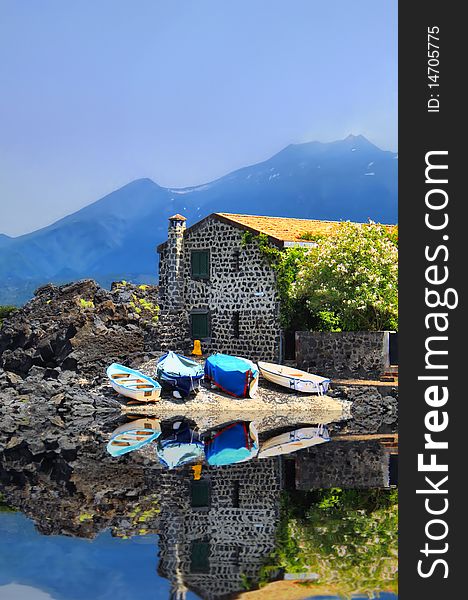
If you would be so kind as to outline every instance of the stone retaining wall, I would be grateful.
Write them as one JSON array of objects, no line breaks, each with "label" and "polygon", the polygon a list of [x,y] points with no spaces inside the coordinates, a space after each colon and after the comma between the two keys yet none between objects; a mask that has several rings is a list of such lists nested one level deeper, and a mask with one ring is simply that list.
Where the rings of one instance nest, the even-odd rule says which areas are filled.
[{"label": "stone retaining wall", "polygon": [[333,378],[366,378],[379,377],[389,366],[389,332],[315,332],[301,331],[296,333],[296,361],[298,368]]},{"label": "stone retaining wall", "polygon": [[389,487],[389,458],[381,444],[377,441],[350,441],[336,442],[332,440],[330,443],[311,448],[306,452],[298,453],[296,459],[296,489],[304,491],[336,487],[361,489]]}]

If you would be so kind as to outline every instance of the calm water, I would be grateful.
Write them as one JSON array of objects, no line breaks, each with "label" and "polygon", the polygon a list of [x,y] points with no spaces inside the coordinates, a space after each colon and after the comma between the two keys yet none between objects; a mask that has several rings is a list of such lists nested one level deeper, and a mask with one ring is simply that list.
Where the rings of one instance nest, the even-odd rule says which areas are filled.
[{"label": "calm water", "polygon": [[[72,419],[60,428],[49,422],[35,423],[36,430],[23,428],[18,435],[8,437],[0,458],[0,600],[132,600],[149,599],[192,600],[199,598],[210,600],[231,597],[274,579],[282,579],[284,573],[305,571],[315,555],[342,566],[340,573],[328,573],[348,587],[351,572],[358,590],[363,583],[355,567],[350,571],[333,554],[335,546],[343,548],[355,522],[362,531],[362,509],[368,510],[371,526],[361,543],[371,550],[373,526],[386,527],[376,534],[375,546],[383,553],[374,560],[383,567],[381,589],[387,589],[396,569],[396,521],[392,501],[380,507],[379,519],[374,518],[375,501],[366,492],[353,494],[340,497],[302,491],[311,487],[330,487],[328,482],[349,467],[349,456],[334,451],[333,440],[299,452],[217,467],[204,463],[199,477],[190,464],[169,470],[158,459],[156,442],[116,459],[105,450],[113,431],[122,421],[93,422],[86,416]],[[289,429],[312,424],[262,416],[258,418],[260,442]],[[354,454],[355,464],[347,474],[347,485],[362,475],[361,454]],[[309,556],[303,553],[299,537],[322,540]],[[371,454],[380,474],[380,450],[374,444],[362,450]],[[162,422],[162,436],[172,435],[174,419]],[[214,418],[207,418],[200,429],[221,428]],[[297,556],[289,554],[285,560],[282,544],[289,548],[297,542]],[[19,512],[1,512],[2,504],[14,507]],[[397,597],[391,594],[381,594],[383,600]],[[319,524],[320,536],[313,534]],[[363,565],[363,574],[370,565]]]},{"label": "calm water", "polygon": [[[1,513],[0,518],[0,599],[5,600],[131,600],[145,597],[157,600],[165,600],[170,597],[170,582],[157,574],[158,535],[139,536],[125,540],[113,537],[109,532],[103,532],[92,540],[57,535],[45,536],[38,533],[32,521],[18,513]],[[187,600],[194,600],[200,597],[189,591],[186,596]]]}]

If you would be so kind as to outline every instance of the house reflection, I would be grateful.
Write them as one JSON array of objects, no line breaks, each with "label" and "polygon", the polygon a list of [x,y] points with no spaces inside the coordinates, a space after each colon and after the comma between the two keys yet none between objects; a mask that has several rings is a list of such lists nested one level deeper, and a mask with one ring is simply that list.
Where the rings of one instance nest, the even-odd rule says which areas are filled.
[{"label": "house reflection", "polygon": [[362,439],[345,437],[334,444],[329,444],[292,454],[287,457],[276,457],[218,468],[205,467],[200,481],[194,480],[190,470],[164,472],[161,477],[165,490],[161,496],[160,551],[159,574],[171,581],[172,591],[171,600],[181,600],[188,588],[208,600],[227,598],[243,590],[246,582],[257,584],[259,572],[266,559],[275,549],[276,534],[280,519],[281,491],[308,491],[325,487],[386,488],[394,484],[390,477],[390,456],[396,456],[397,438],[390,436]]},{"label": "house reflection", "polygon": [[242,590],[246,579],[255,581],[264,559],[275,548],[275,533],[279,521],[280,493],[283,486],[282,464],[279,459],[273,458],[262,461],[217,468],[207,467],[199,481],[193,480],[190,470],[165,472],[161,479],[165,490],[161,498],[160,545],[160,560],[158,572],[171,581],[174,599],[180,599],[187,588],[210,600],[218,599]]}]

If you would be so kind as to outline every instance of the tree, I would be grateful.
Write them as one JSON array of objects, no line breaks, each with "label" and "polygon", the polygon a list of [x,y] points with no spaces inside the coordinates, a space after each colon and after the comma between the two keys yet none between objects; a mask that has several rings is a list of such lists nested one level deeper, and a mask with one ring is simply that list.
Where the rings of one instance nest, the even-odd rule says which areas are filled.
[{"label": "tree", "polygon": [[310,249],[305,256],[296,278],[289,288],[291,303],[300,303],[306,306],[311,321],[316,320],[316,328],[324,330],[396,330],[398,326],[398,254],[396,242],[396,228],[390,230],[386,227],[375,223],[361,224],[345,222],[339,224],[336,235],[321,239],[316,247]]}]

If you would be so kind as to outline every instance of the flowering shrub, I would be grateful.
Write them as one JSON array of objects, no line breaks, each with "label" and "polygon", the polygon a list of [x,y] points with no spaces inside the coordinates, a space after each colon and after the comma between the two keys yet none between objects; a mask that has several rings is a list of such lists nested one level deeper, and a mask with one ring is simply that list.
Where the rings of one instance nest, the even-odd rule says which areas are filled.
[{"label": "flowering shrub", "polygon": [[308,251],[295,280],[289,288],[289,296],[293,301],[304,303],[311,317],[315,317],[320,325],[320,329],[331,330],[396,330],[398,326],[398,254],[394,232],[379,224],[371,223],[364,225],[347,222],[342,222],[339,227],[337,235],[321,241],[319,245]]},{"label": "flowering shrub", "polygon": [[[312,329],[321,331],[398,330],[398,268],[397,227],[390,229],[377,223],[361,224],[343,222],[338,225],[336,235],[316,239],[317,245],[310,247],[292,247],[281,250],[270,244],[266,235],[255,236],[249,232],[244,235],[243,244],[256,243],[276,274],[276,283],[281,305],[281,319],[284,327],[294,329]],[[307,239],[312,239],[311,235],[306,234]]]}]

